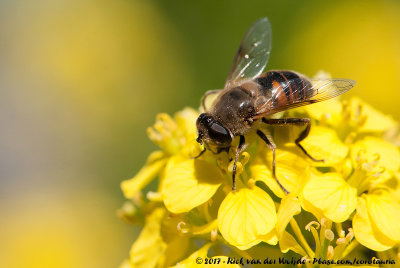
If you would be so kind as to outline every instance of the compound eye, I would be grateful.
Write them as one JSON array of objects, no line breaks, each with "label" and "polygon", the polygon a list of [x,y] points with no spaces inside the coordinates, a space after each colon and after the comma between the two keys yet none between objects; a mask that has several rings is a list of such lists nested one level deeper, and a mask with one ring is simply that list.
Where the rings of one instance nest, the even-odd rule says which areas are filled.
[{"label": "compound eye", "polygon": [[214,123],[210,125],[209,131],[209,135],[212,140],[217,141],[222,144],[230,143],[231,141],[231,137],[229,133],[224,127],[217,123]]}]

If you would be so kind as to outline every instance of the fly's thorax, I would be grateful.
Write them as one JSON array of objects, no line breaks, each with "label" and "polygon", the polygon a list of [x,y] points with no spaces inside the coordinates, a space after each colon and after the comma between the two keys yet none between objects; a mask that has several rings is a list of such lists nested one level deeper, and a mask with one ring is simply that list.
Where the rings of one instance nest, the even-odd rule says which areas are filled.
[{"label": "fly's thorax", "polygon": [[[251,120],[253,116],[254,112],[254,105],[256,97],[255,94],[255,90],[253,90],[247,85],[244,85],[227,90],[220,95],[210,110],[210,114],[225,126],[234,136],[243,134],[247,131],[251,124]],[[255,83],[252,84],[256,85]]]}]

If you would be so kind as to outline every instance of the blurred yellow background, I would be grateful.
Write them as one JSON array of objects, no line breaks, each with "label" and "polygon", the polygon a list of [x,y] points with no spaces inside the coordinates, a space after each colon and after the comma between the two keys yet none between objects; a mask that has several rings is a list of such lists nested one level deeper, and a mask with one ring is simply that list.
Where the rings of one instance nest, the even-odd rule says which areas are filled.
[{"label": "blurred yellow background", "polygon": [[201,3],[185,1],[105,0],[73,0],[49,1],[2,0],[0,4],[0,198],[0,267],[116,267],[125,257],[139,230],[126,224],[115,215],[123,200],[119,187],[120,181],[134,175],[155,146],[146,137],[145,128],[153,123],[155,115],[160,112],[172,113],[186,106],[198,107],[200,96],[207,90],[222,87],[238,45],[247,28],[258,18],[265,16],[270,18],[273,31],[273,48],[268,69],[292,69],[312,77],[321,68],[336,77],[355,79],[359,83],[348,95],[356,95],[399,120],[400,80],[400,7],[399,1],[339,1],[322,3],[318,1],[201,1]]}]

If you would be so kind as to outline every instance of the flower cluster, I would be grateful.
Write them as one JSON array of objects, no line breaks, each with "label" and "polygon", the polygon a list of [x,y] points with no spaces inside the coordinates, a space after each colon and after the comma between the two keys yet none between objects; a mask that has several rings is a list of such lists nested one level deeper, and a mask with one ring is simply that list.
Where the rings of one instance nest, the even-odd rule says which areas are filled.
[{"label": "flower cluster", "polygon": [[[307,259],[318,257],[326,259],[345,258],[353,249],[367,248],[395,259],[400,241],[400,160],[398,124],[390,117],[383,114],[358,98],[345,101],[333,100],[287,111],[277,116],[311,118],[312,126],[309,136],[301,143],[310,155],[325,162],[312,162],[293,142],[302,129],[297,127],[279,126],[268,129],[277,144],[276,157],[277,177],[290,194],[286,195],[272,176],[272,153],[263,142],[255,137],[248,137],[249,145],[246,151],[242,153],[237,166],[237,190],[233,192],[231,178],[235,145],[230,152],[223,152],[217,155],[207,151],[201,157],[193,159],[203,149],[195,140],[197,135],[195,124],[199,112],[189,108],[180,111],[172,118],[166,114],[159,115],[154,126],[148,129],[148,135],[161,149],[149,155],[146,165],[133,178],[122,182],[122,190],[128,201],[119,211],[120,216],[129,221],[143,225],[143,229],[131,248],[130,257],[120,267],[167,267],[176,265],[191,267],[198,256],[222,256],[240,256],[251,259],[256,248],[266,250],[266,244],[279,246],[279,250],[284,253],[290,250]],[[310,217],[310,212],[315,219],[307,224],[301,219]],[[312,239],[306,239],[303,232],[310,232]],[[158,183],[152,183],[158,177]]]}]

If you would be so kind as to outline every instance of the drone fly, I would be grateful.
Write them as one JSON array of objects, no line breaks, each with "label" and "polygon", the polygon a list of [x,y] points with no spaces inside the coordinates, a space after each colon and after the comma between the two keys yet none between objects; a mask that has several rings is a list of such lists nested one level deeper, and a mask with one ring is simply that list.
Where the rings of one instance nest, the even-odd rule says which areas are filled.
[{"label": "drone fly", "polygon": [[[245,35],[235,56],[231,70],[225,83],[224,89],[208,91],[203,98],[202,103],[205,112],[199,115],[196,123],[198,132],[197,142],[204,145],[204,149],[197,157],[201,155],[205,150],[209,150],[216,154],[224,151],[228,151],[235,136],[239,136],[239,143],[236,150],[232,175],[233,185],[231,189],[235,190],[235,178],[237,162],[240,154],[244,148],[246,134],[253,130],[260,137],[273,152],[272,175],[285,193],[289,193],[280,182],[276,176],[275,150],[276,146],[271,136],[257,128],[260,124],[277,125],[290,125],[305,126],[303,130],[295,141],[296,145],[303,151],[306,156],[315,161],[324,161],[313,158],[300,143],[307,137],[310,131],[310,119],[304,118],[292,118],[274,119],[267,116],[286,110],[323,101],[337,96],[349,90],[355,85],[355,81],[347,79],[332,79],[312,80],[297,72],[276,70],[262,73],[267,64],[271,48],[271,27],[268,18],[261,18],[252,25]],[[218,94],[210,107],[205,107],[205,99],[214,94]]]}]

